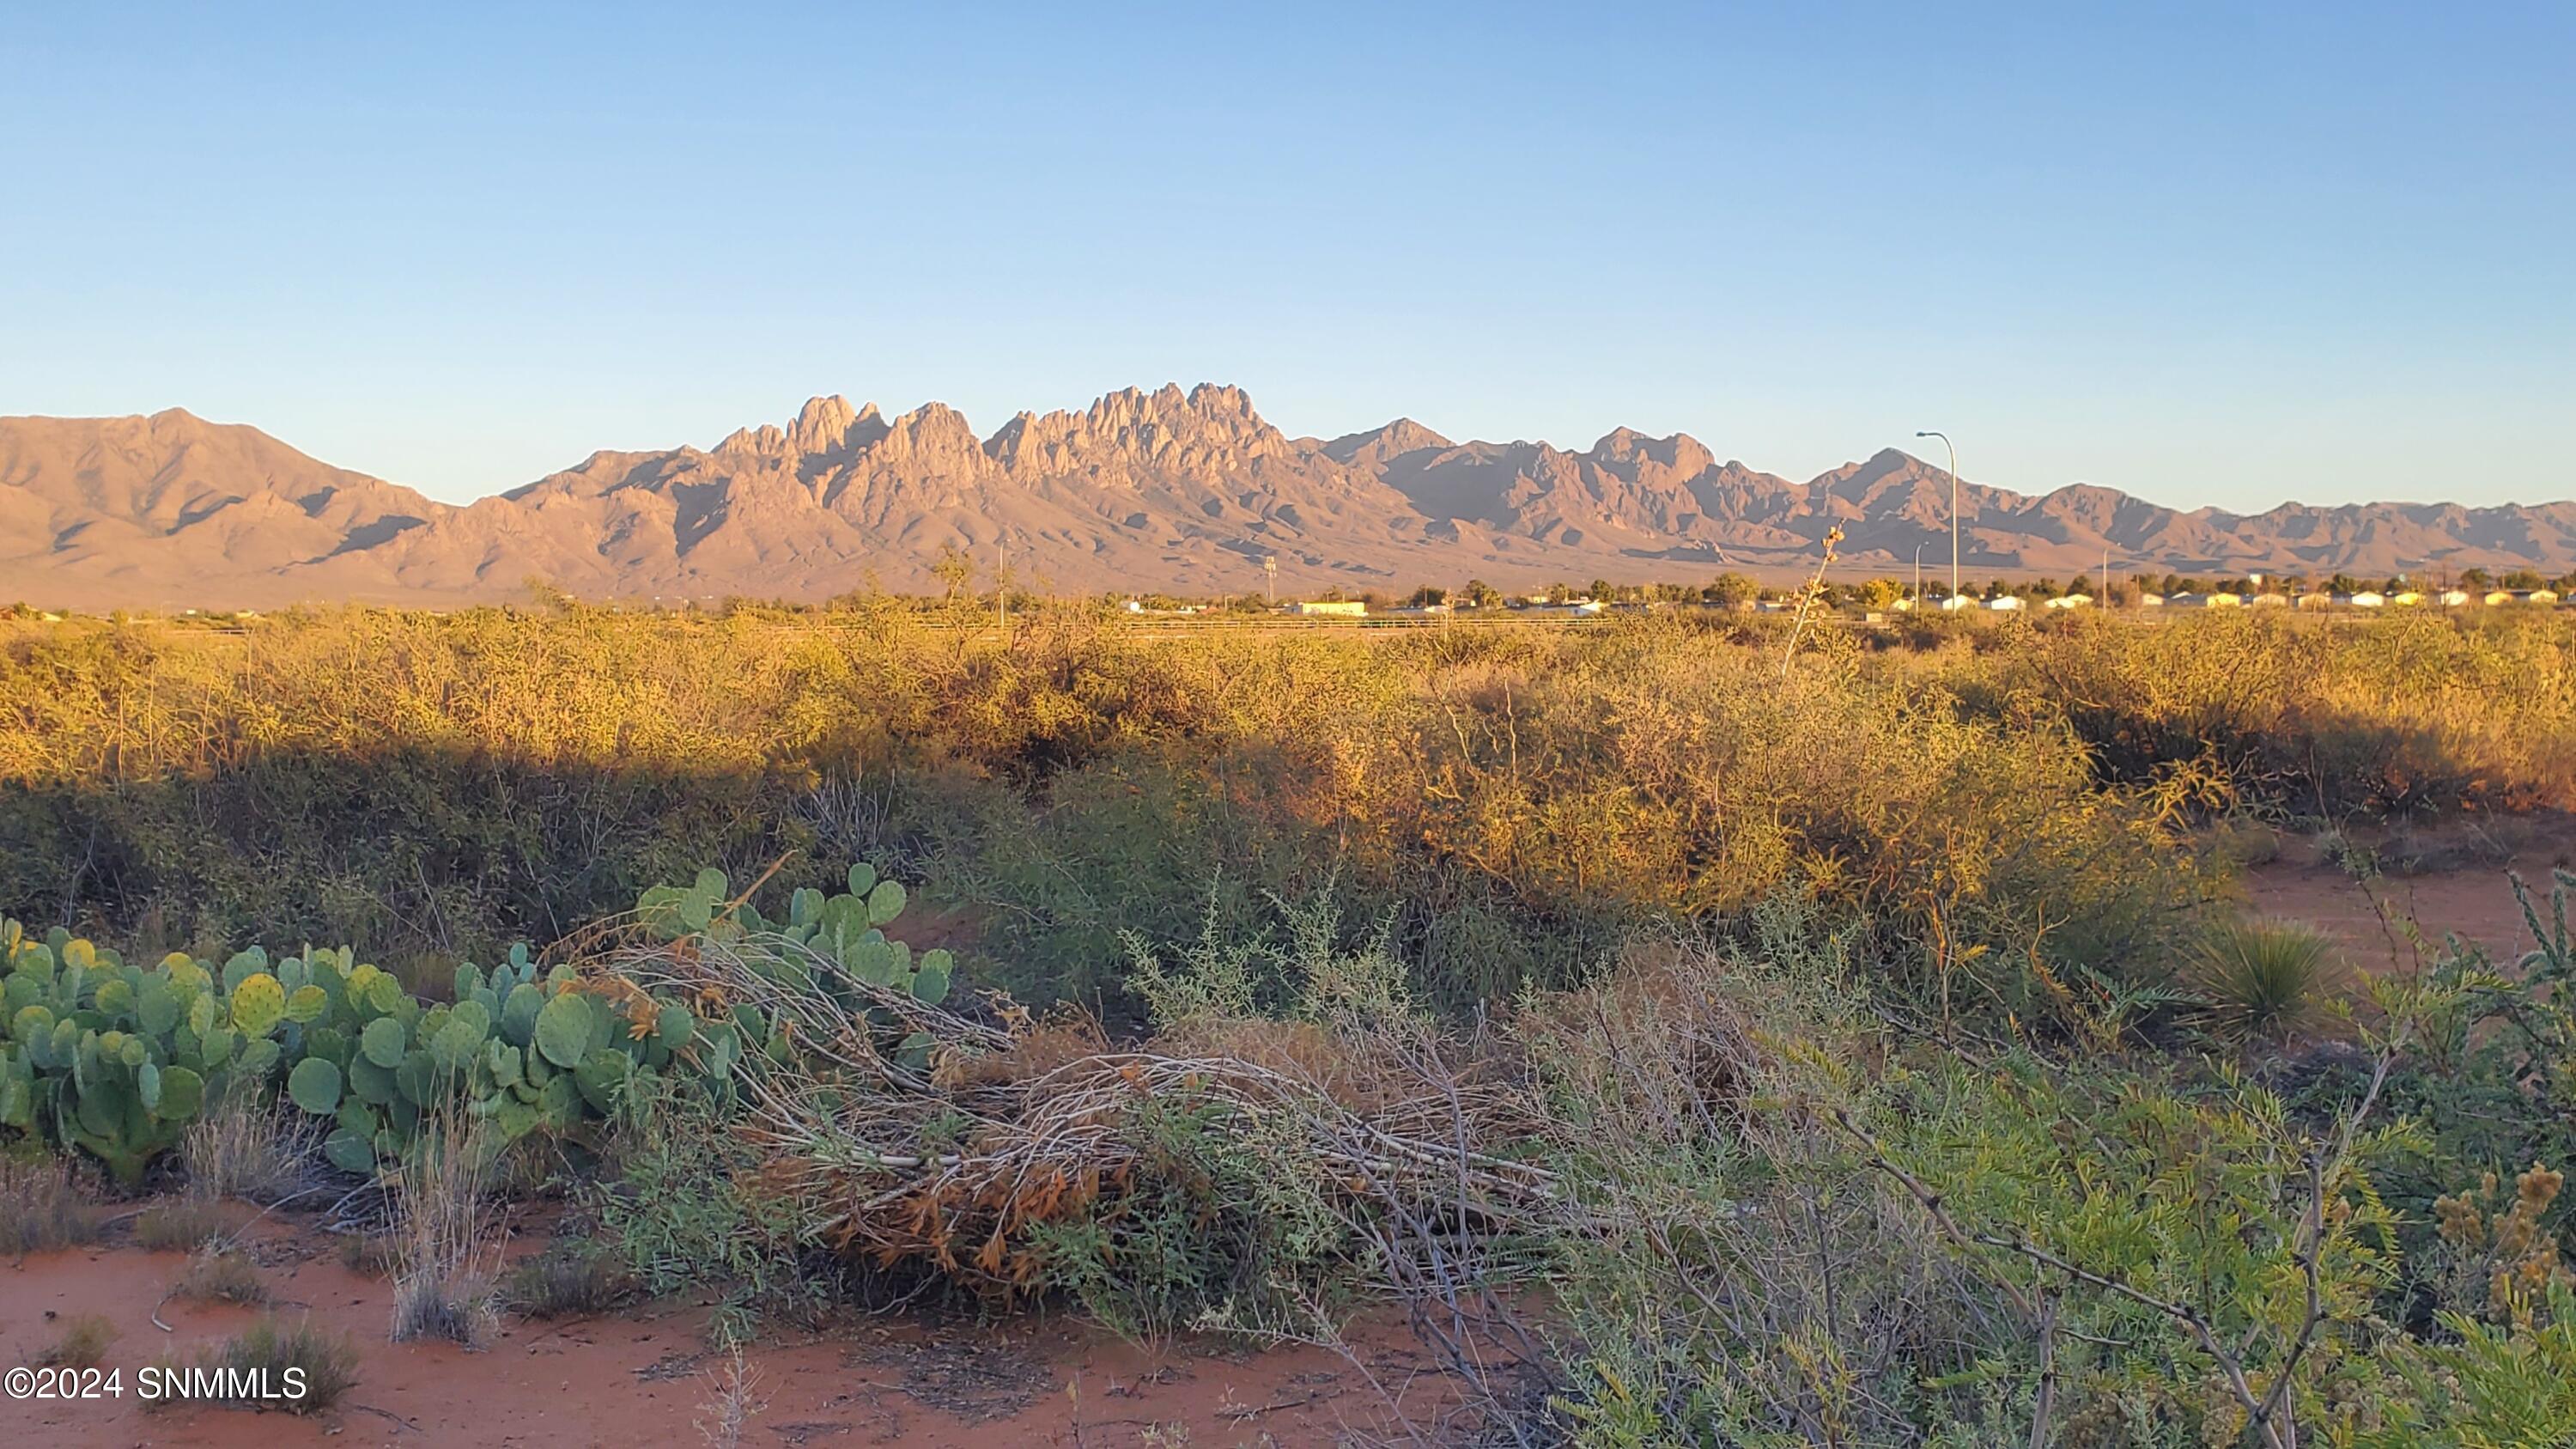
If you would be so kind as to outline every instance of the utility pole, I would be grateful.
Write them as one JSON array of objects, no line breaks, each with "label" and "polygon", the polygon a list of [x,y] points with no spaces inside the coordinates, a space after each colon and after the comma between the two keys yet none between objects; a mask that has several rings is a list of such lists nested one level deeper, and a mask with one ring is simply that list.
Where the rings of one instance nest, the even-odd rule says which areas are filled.
[{"label": "utility pole", "polygon": [[1263,564],[1265,575],[1265,591],[1266,601],[1269,606],[1275,607],[1275,583],[1277,571],[1277,560],[1275,555],[1264,555]]},{"label": "utility pole", "polygon": [[2110,604],[2110,591],[2108,581],[2108,565],[2109,551],[2106,546],[2103,556],[2099,597],[2101,607],[2108,608]]},{"label": "utility pole", "polygon": [[1915,607],[1919,610],[1923,602],[1921,579],[1921,554],[1923,545],[1918,543],[1914,556],[1913,581],[1913,598]]},{"label": "utility pole", "polygon": [[1008,639],[1007,608],[1008,583],[1005,571],[1003,546],[997,538],[996,555],[997,623],[1006,644]]},{"label": "utility pole", "polygon": [[1929,436],[1941,438],[1948,450],[1950,481],[1950,520],[1952,561],[1951,598],[1956,601],[1960,593],[1959,534],[1958,496],[1959,484],[1955,446],[1946,434],[1937,430],[1918,430],[1917,438]]}]

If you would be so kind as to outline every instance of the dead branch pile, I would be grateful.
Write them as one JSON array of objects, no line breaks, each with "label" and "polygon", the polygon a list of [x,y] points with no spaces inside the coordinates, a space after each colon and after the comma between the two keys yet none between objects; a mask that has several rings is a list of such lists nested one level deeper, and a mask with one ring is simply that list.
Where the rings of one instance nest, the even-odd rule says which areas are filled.
[{"label": "dead branch pile", "polygon": [[1007,1294],[1033,1289],[1044,1267],[1029,1228],[1110,1216],[1159,1164],[1134,1127],[1148,1103],[1186,1111],[1326,1203],[1384,1291],[1440,1296],[1509,1275],[1515,1253],[1564,1201],[1553,1173],[1510,1155],[1545,1128],[1506,1053],[1458,1047],[1411,1022],[1238,1023],[1114,1049],[1085,1023],[1037,1020],[998,1002],[999,1027],[840,975],[828,960],[782,937],[699,938],[677,945],[625,944],[603,962],[624,979],[713,1007],[749,1004],[786,1025],[798,1049],[784,1062],[754,1060],[742,1077],[750,1132],[773,1150],[770,1185],[802,1205],[811,1237],[885,1266],[924,1263],[961,1281]]}]

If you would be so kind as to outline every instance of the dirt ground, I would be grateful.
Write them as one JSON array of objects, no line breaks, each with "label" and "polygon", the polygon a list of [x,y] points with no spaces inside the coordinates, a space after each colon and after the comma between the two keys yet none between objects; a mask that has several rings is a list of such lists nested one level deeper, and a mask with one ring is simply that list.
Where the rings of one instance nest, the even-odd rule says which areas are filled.
[{"label": "dirt ground", "polygon": [[2341,942],[2352,965],[2371,971],[2406,971],[2439,955],[2447,932],[2484,946],[2499,960],[2509,962],[2534,944],[2506,872],[2517,871],[2528,881],[2545,921],[2552,869],[2576,866],[2576,818],[2549,816],[2466,822],[2435,831],[2355,833],[2351,841],[2380,857],[2380,873],[2368,884],[2335,861],[2328,840],[2309,836],[2284,837],[2274,858],[2248,871],[2246,885],[2250,904],[2261,914],[2309,922]]},{"label": "dirt ground", "polygon": [[[0,1368],[34,1363],[74,1314],[102,1314],[117,1331],[100,1367],[123,1369],[126,1398],[77,1402],[0,1400],[0,1446],[307,1446],[617,1446],[699,1445],[723,1358],[707,1346],[705,1304],[654,1304],[609,1316],[547,1323],[511,1320],[487,1350],[387,1342],[391,1286],[342,1265],[336,1238],[276,1219],[249,1232],[278,1313],[345,1331],[362,1356],[356,1385],[335,1409],[312,1417],[214,1408],[142,1409],[133,1390],[140,1368],[238,1331],[259,1316],[251,1309],[162,1300],[184,1257],[123,1246],[56,1252],[0,1264]],[[1399,1320],[1365,1320],[1351,1331],[1352,1358],[1303,1344],[1258,1352],[1207,1343],[1154,1353],[1057,1316],[988,1323],[856,1318],[831,1330],[766,1341],[747,1353],[764,1406],[739,1440],[745,1446],[1078,1446],[1290,1446],[1410,1442],[1395,1408],[1420,1431],[1455,1406],[1454,1381],[1436,1371]]]}]

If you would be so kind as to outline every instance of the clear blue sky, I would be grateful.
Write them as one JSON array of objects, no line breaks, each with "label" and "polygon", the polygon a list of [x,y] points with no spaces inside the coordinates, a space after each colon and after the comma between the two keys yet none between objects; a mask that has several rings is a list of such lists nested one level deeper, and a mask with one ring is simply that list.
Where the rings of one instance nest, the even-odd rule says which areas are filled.
[{"label": "clear blue sky", "polygon": [[1334,435],[1407,412],[1452,437],[1537,437],[1581,447],[1614,425],[1693,432],[1721,455],[1799,476],[1945,426],[1970,477],[2031,491],[2085,479],[2186,506],[2444,497],[2487,503],[2576,496],[2576,143],[2576,4],[2505,5],[1048,6],[13,6],[0,16],[0,119],[10,203],[0,215],[0,412],[127,413],[173,406],[260,426],[323,458],[459,498],[521,483],[600,448],[700,444],[834,390],[896,410],[938,397],[989,431],[1019,407],[1070,406],[1125,383],[1236,381],[1286,431]]}]

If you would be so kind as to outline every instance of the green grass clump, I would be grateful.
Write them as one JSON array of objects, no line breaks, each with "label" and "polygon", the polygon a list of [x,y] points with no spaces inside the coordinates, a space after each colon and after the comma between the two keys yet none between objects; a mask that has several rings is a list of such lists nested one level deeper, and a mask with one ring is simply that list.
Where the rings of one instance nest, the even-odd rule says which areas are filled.
[{"label": "green grass clump", "polygon": [[2191,982],[2204,1000],[2204,1020],[2217,1037],[2236,1045],[2258,1040],[2284,1041],[2315,1029],[2322,1021],[2325,997],[2343,979],[2343,964],[2331,939],[2294,922],[2232,921],[2213,927],[2194,965]]}]

